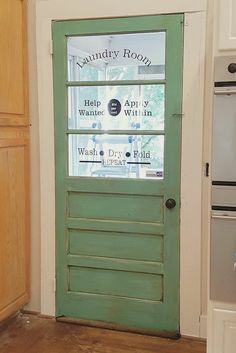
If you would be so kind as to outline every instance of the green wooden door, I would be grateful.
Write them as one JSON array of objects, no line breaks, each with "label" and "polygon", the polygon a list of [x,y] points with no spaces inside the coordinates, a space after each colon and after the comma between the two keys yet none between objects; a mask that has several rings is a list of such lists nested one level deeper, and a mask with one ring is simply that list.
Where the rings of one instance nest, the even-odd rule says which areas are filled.
[{"label": "green wooden door", "polygon": [[53,22],[53,42],[55,134],[56,184],[56,247],[57,275],[56,308],[57,316],[73,317],[82,320],[111,324],[121,328],[178,336],[179,328],[179,241],[181,110],[182,82],[183,14],[126,18]]}]

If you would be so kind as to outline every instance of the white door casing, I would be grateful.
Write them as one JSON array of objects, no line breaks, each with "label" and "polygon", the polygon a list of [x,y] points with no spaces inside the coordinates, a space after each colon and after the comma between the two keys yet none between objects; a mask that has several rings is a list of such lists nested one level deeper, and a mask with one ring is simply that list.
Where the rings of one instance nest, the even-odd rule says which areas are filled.
[{"label": "white door casing", "polygon": [[[180,327],[181,334],[191,336],[199,336],[199,317],[201,313],[201,195],[202,173],[202,140],[204,84],[205,27],[205,12],[206,2],[181,1],[174,5],[171,1],[163,2],[149,1],[144,4],[130,1],[126,8],[118,9],[108,0],[101,1],[98,6],[94,5],[90,10],[91,4],[73,0],[64,1],[44,0],[38,2],[36,12],[36,33],[38,88],[39,124],[40,142],[40,187],[41,205],[40,209],[41,217],[41,314],[55,315],[55,294],[54,289],[55,267],[55,213],[54,138],[53,90],[52,57],[50,53],[51,33],[51,22],[56,19],[72,19],[100,17],[109,17],[167,13],[185,12],[184,55],[182,142],[181,213],[181,228],[180,232],[181,244],[180,252],[181,256],[180,301],[181,322]],[[187,14],[188,11],[200,11]]]}]

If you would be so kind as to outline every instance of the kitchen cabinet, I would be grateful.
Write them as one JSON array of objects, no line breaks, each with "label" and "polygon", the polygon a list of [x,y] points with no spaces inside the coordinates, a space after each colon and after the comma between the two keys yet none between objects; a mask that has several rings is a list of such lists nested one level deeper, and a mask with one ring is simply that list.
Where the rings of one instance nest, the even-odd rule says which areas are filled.
[{"label": "kitchen cabinet", "polygon": [[218,34],[218,41],[217,45],[220,51],[236,51],[236,23],[235,19],[236,9],[236,1],[234,0],[218,0],[218,13],[219,19]]},{"label": "kitchen cabinet", "polygon": [[28,106],[27,81],[26,10],[26,0],[3,0],[0,5],[0,46],[1,50],[0,63],[0,322],[18,311],[29,299],[29,221],[30,217],[29,208],[29,133]]}]

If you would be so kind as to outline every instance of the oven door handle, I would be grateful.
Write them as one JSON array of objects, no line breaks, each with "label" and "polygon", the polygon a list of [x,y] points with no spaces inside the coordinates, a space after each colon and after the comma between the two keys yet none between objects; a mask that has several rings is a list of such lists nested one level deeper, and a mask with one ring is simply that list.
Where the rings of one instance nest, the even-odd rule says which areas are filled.
[{"label": "oven door handle", "polygon": [[219,215],[212,215],[211,217],[212,219],[216,219],[231,220],[236,220],[236,216]]},{"label": "oven door handle", "polygon": [[225,89],[223,90],[224,89],[219,90],[221,89],[217,90],[215,88],[214,93],[216,95],[229,95],[236,94],[236,89]]}]

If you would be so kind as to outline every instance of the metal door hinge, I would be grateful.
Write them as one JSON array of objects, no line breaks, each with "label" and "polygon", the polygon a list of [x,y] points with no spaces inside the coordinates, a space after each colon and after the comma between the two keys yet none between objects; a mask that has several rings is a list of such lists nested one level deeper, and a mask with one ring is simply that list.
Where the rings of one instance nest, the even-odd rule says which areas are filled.
[{"label": "metal door hinge", "polygon": [[56,279],[55,277],[52,281],[53,291],[56,292]]},{"label": "metal door hinge", "polygon": [[208,177],[209,177],[209,169],[210,167],[209,162],[206,162],[205,165],[205,176]]},{"label": "metal door hinge", "polygon": [[50,55],[53,55],[53,40],[50,40],[49,45],[49,51]]},{"label": "metal door hinge", "polygon": [[173,117],[182,118],[184,115],[184,113],[176,113],[172,114]]},{"label": "metal door hinge", "polygon": [[188,22],[189,17],[187,13],[186,13],[184,17],[184,26],[186,26],[184,27],[189,26],[189,20]]}]

